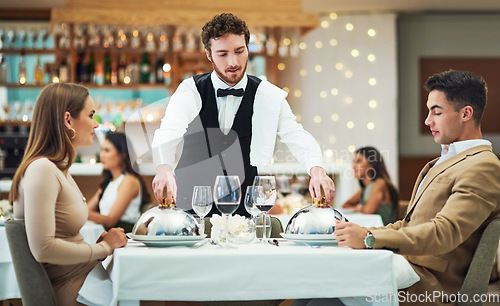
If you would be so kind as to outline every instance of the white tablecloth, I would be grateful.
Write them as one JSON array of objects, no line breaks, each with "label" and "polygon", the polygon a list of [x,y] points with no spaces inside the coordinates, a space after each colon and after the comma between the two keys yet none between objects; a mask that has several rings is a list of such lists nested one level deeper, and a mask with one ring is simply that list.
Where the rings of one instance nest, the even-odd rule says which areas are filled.
[{"label": "white tablecloth", "polygon": [[[4,226],[0,226],[0,300],[20,298],[20,294],[11,257]],[[81,233],[87,243],[95,243],[95,242],[104,230],[104,226],[91,222],[87,222],[81,230]]]},{"label": "white tablecloth", "polygon": [[[381,216],[377,214],[370,214],[354,213],[348,212],[344,214],[349,221],[357,224],[364,227],[378,227],[383,226],[383,222]],[[277,217],[281,222],[284,230],[285,230],[289,220],[293,215],[278,214],[280,215],[272,215],[273,217]]]},{"label": "white tablecloth", "polygon": [[[382,294],[397,294],[397,283],[393,268],[394,253],[384,250],[356,250],[335,246],[315,248],[306,246],[297,246],[291,242],[280,240],[280,247],[267,244],[257,244],[237,245],[233,248],[222,248],[208,244],[198,248],[179,247],[161,248],[150,248],[136,242],[131,242],[127,247],[115,250],[112,263],[108,267],[113,285],[113,295],[114,303],[142,300],[179,300],[186,301],[251,300],[346,297],[363,296]],[[397,298],[393,304],[397,305]]]}]

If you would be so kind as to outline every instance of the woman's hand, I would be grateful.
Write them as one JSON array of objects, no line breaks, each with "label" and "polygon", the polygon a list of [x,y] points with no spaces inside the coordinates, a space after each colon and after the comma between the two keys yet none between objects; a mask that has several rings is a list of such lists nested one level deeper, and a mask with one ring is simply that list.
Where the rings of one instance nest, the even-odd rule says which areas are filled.
[{"label": "woman's hand", "polygon": [[124,232],[124,228],[111,228],[108,232],[104,232],[99,238],[97,242],[104,241],[109,244],[112,249],[113,250],[117,248],[123,247],[126,246],[128,240]]}]

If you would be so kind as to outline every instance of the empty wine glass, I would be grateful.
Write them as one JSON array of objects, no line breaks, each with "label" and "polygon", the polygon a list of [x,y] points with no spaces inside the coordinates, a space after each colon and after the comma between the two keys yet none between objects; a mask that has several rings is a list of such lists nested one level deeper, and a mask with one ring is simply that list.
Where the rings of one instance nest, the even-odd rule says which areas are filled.
[{"label": "empty wine glass", "polygon": [[[264,190],[262,186],[248,186],[246,190],[244,201],[244,205],[247,212],[251,215],[253,223],[257,226],[257,222],[258,216],[262,214],[260,210],[256,207],[255,203],[259,202],[263,202],[263,200],[265,196],[264,194]],[[265,227],[264,230],[265,232]]]},{"label": "empty wine glass", "polygon": [[228,221],[230,215],[236,211],[240,203],[241,197],[241,186],[240,181],[238,176],[217,176],[215,181],[214,188],[214,199],[217,209],[224,215],[225,219],[225,225],[223,237],[221,240],[227,243]]},{"label": "empty wine glass", "polygon": [[[276,201],[277,197],[276,185],[276,181],[274,176],[256,176],[254,180],[253,186],[262,186],[264,193],[264,198],[260,201],[256,201],[255,206],[264,214],[263,219],[263,225],[265,231],[266,225],[267,214],[269,210],[273,207]],[[263,243],[267,243],[267,233],[264,233]]]},{"label": "empty wine glass", "polygon": [[264,198],[264,190],[262,186],[248,186],[246,192],[244,200],[244,203],[246,211],[251,215],[253,219],[261,213],[261,212],[255,205],[256,202]]},{"label": "empty wine glass", "polygon": [[211,187],[209,186],[194,186],[192,200],[192,207],[195,212],[200,218],[200,235],[205,234],[205,222],[204,218],[210,211],[212,207],[213,203]]}]

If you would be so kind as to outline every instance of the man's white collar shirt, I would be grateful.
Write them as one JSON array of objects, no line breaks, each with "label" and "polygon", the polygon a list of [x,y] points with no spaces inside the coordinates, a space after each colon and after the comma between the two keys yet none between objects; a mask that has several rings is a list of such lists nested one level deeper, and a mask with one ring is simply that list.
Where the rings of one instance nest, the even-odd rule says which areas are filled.
[{"label": "man's white collar shirt", "polygon": [[247,85],[248,79],[247,75],[244,76],[241,81],[232,87],[229,86],[221,80],[220,80],[214,70],[211,74],[211,78],[214,88],[218,112],[218,121],[222,132],[226,135],[228,134],[233,124],[234,119],[239,108],[243,97],[239,97],[230,95],[223,97],[217,97],[217,89],[227,89],[231,88],[236,89],[245,89]]},{"label": "man's white collar shirt", "polygon": [[491,146],[492,145],[490,141],[483,139],[474,139],[470,140],[459,141],[446,145],[441,145],[442,149],[441,156],[435,164],[436,165],[454,156],[471,148],[481,145],[487,145]]}]

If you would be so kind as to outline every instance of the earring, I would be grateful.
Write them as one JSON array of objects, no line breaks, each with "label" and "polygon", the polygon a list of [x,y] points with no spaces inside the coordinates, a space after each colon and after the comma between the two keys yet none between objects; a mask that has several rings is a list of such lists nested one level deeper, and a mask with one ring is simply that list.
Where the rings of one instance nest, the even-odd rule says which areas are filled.
[{"label": "earring", "polygon": [[68,130],[73,132],[73,135],[71,136],[68,135],[71,141],[72,140],[76,137],[76,132],[74,128],[70,128],[72,129]]}]

